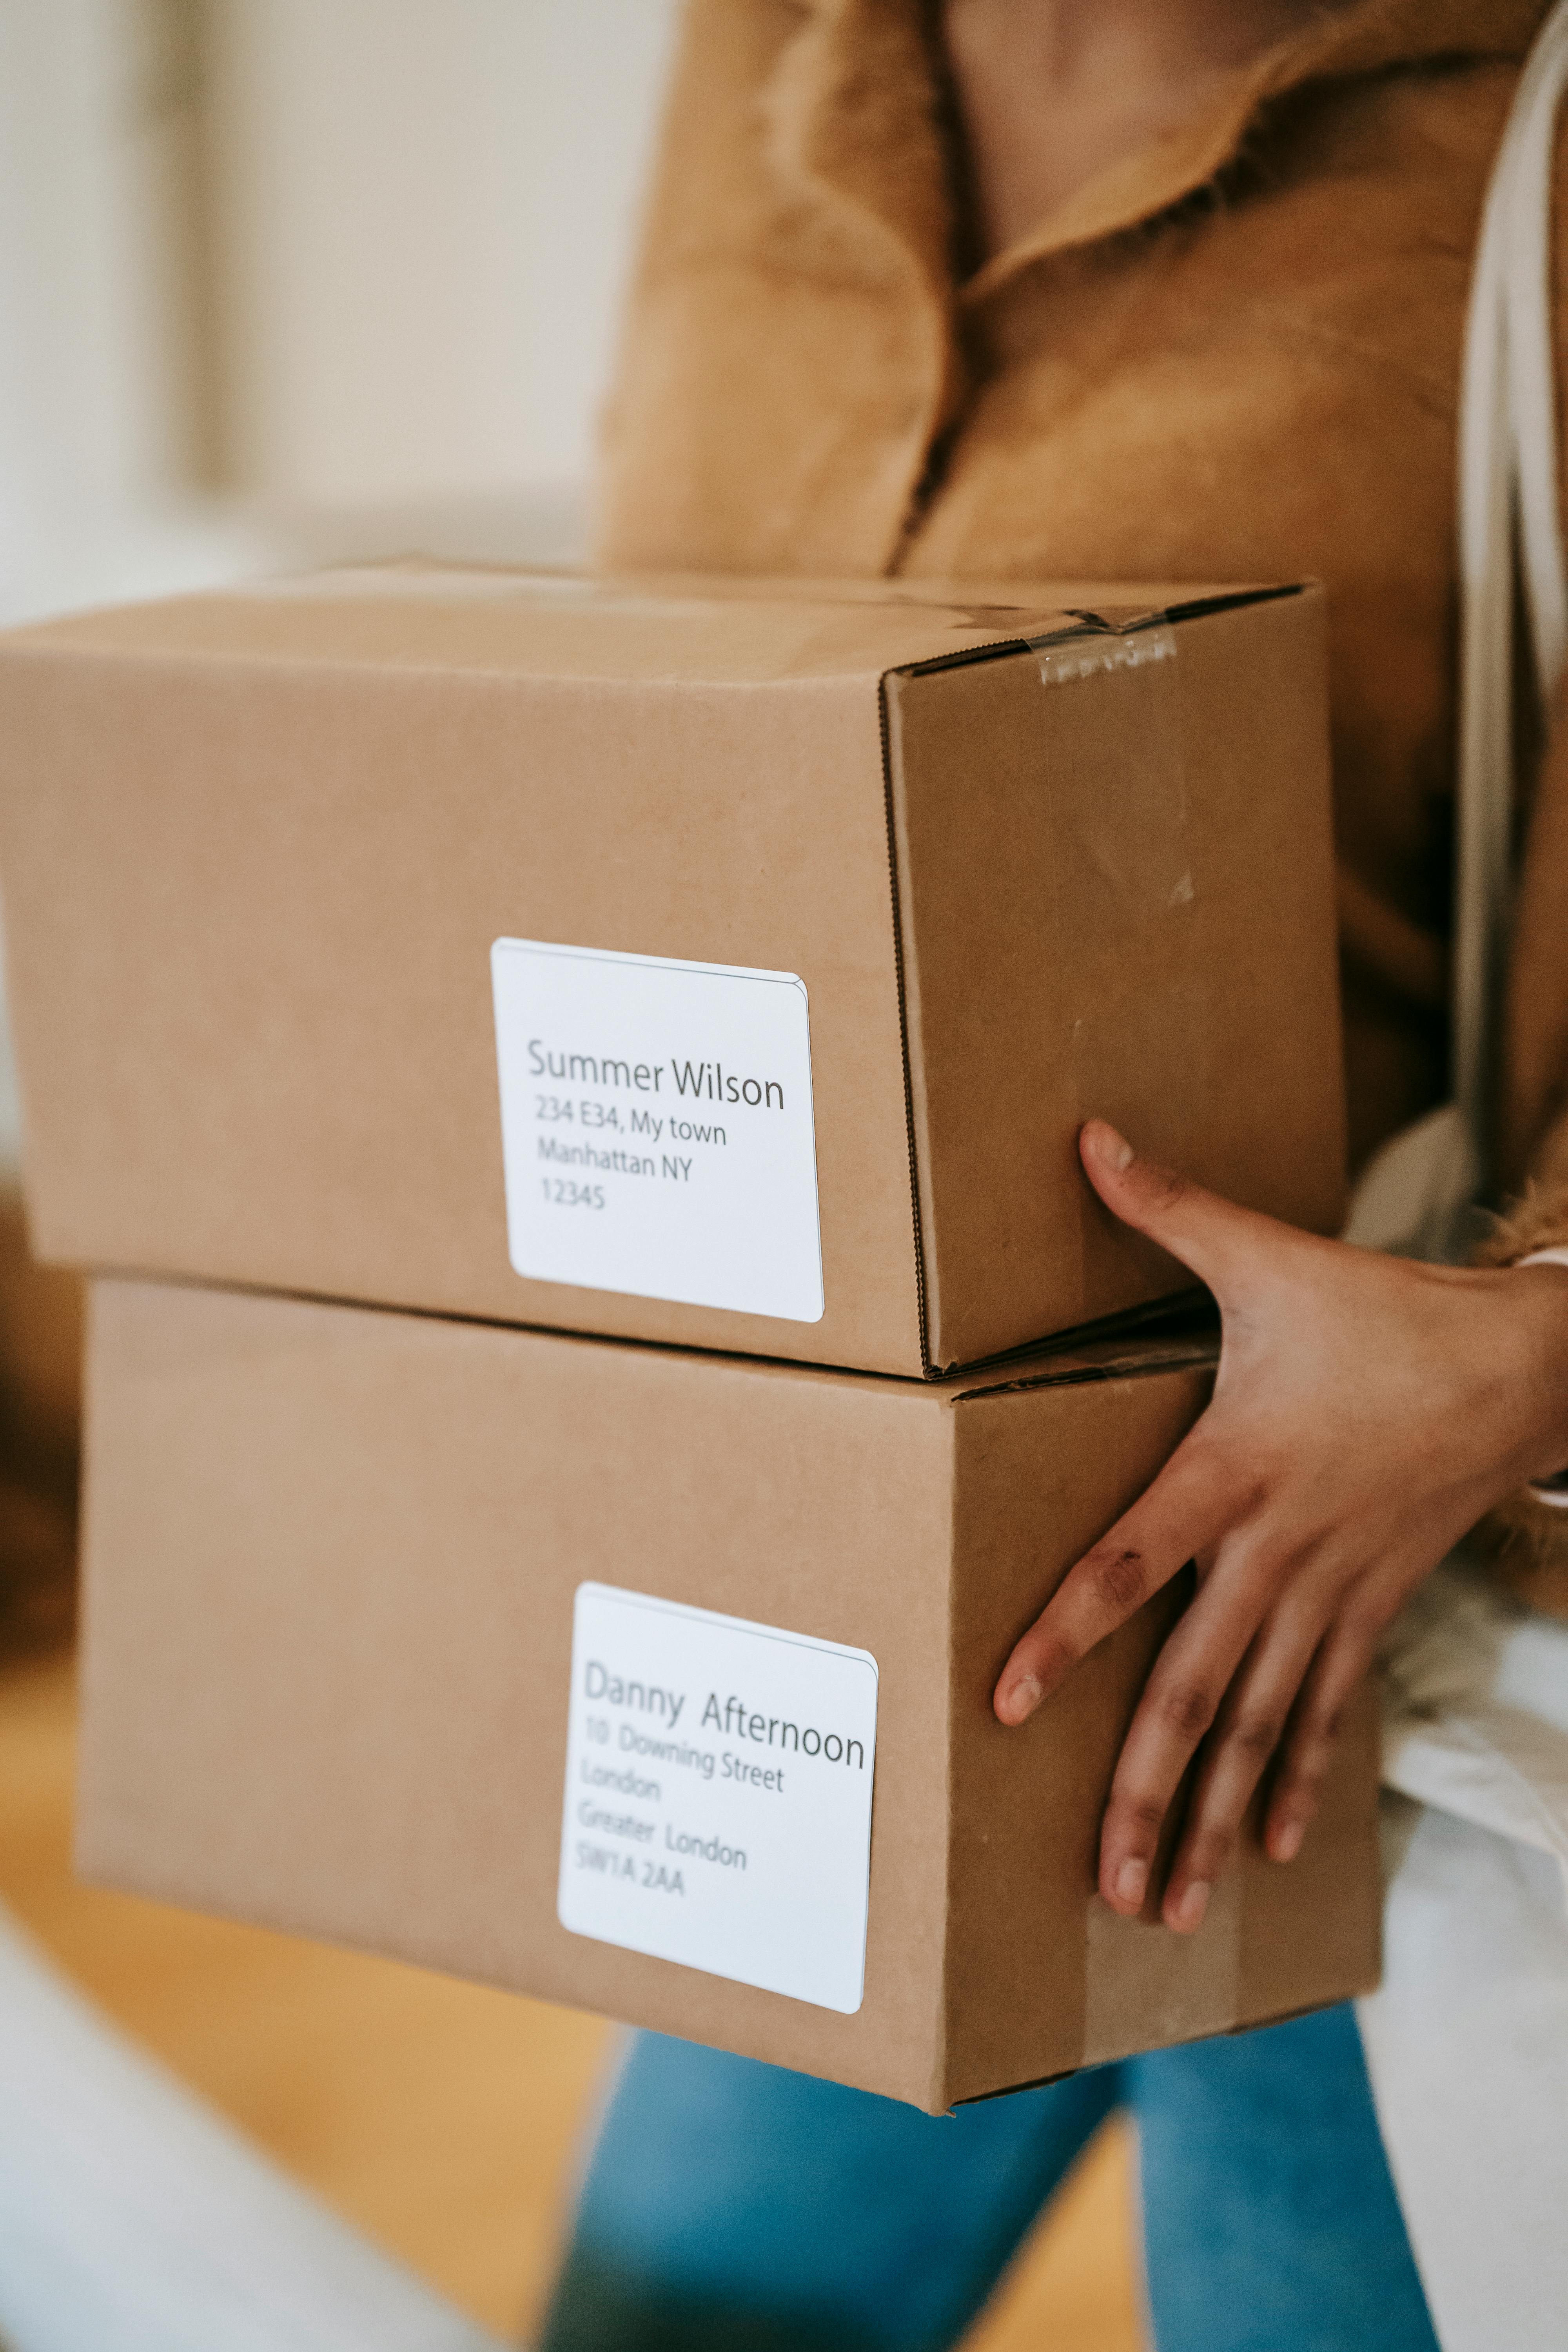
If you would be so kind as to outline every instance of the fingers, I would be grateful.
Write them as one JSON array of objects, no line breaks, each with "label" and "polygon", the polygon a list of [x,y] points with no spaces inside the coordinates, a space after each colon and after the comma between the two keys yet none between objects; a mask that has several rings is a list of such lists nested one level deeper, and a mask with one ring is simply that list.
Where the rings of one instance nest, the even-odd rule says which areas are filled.
[{"label": "fingers", "polygon": [[1253,1545],[1226,1546],[1208,1584],[1169,1637],[1154,1667],[1119,1759],[1101,1834],[1100,1884],[1108,1903],[1131,1916],[1142,1907],[1167,1813],[1202,1742],[1208,1740],[1206,1761],[1163,1906],[1167,1923],[1189,1931],[1198,1926],[1258,1779],[1279,1741],[1293,1698],[1313,1654],[1327,1608],[1294,1610],[1300,1627],[1283,1629],[1265,1619],[1279,1571]]},{"label": "fingers", "polygon": [[1166,1645],[1120,1760],[1102,1833],[1100,1889],[1111,1906],[1131,1916],[1142,1906],[1163,1827],[1199,1738],[1207,1733],[1204,1760],[1161,1906],[1163,1921],[1179,1933],[1195,1931],[1237,1843],[1259,1780],[1279,1750],[1283,1754],[1268,1815],[1264,1843],[1272,1859],[1288,1863],[1300,1852],[1331,1764],[1342,1706],[1370,1665],[1385,1617],[1371,1579],[1357,1582],[1323,1633],[1333,1602],[1311,1595],[1323,1582],[1307,1562],[1290,1602],[1269,1617],[1215,1706],[1213,1687],[1236,1641],[1236,1626],[1198,1625],[1199,1603]]},{"label": "fingers", "polygon": [[1268,1218],[1238,1207],[1154,1161],[1142,1157],[1106,1121],[1095,1118],[1086,1122],[1079,1138],[1080,1157],[1087,1175],[1106,1205],[1124,1223],[1147,1234],[1186,1265],[1222,1299],[1234,1289],[1259,1248],[1287,1237],[1291,1230]]},{"label": "fingers", "polygon": [[1023,1723],[1091,1648],[1126,1621],[1196,1553],[1203,1552],[1244,1515],[1252,1496],[1202,1433],[1202,1423],[1176,1451],[1144,1495],[1070,1570],[1037,1622],[1017,1642],[998,1681],[993,1701],[997,1717],[1008,1727]]},{"label": "fingers", "polygon": [[1321,1638],[1326,1608],[1299,1603],[1280,1609],[1266,1624],[1230,1687],[1208,1742],[1183,1835],[1167,1880],[1162,1910],[1166,1924],[1186,1932],[1201,1923],[1210,1896],[1230,1857],[1259,1781],[1287,1736]]},{"label": "fingers", "polygon": [[1296,1711],[1268,1805],[1264,1834],[1265,1848],[1272,1859],[1283,1863],[1295,1859],[1318,1809],[1321,1787],[1328,1772],[1343,1707],[1371,1666],[1389,1612],[1372,1608],[1361,1594],[1353,1596],[1314,1663]]}]

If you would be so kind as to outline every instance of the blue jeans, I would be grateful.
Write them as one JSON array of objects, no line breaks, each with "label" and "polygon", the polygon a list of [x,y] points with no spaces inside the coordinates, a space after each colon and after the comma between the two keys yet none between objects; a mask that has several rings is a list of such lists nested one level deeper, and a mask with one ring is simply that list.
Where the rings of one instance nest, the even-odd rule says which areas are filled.
[{"label": "blue jeans", "polygon": [[1352,2011],[1340,2008],[1275,2027],[1155,2053],[933,2118],[878,2097],[676,2042],[644,2036],[633,2046],[599,2137],[541,2352],[936,2352],[962,2336],[1038,2212],[1101,2122],[1117,2106],[1133,2115],[1140,2142],[1149,2304],[1161,2352],[1437,2352],[1383,2148]]}]

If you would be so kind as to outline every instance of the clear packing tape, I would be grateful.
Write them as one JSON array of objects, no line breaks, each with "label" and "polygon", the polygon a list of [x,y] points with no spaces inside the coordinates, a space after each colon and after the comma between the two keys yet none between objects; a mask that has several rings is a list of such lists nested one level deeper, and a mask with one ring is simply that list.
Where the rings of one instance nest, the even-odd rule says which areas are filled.
[{"label": "clear packing tape", "polygon": [[1173,626],[1159,614],[1140,614],[1127,620],[1114,620],[1107,615],[1085,613],[1074,616],[1081,625],[1068,632],[1056,631],[1024,640],[1038,661],[1042,680],[1046,685],[1067,684],[1119,671],[1142,668],[1176,659],[1176,639]]}]

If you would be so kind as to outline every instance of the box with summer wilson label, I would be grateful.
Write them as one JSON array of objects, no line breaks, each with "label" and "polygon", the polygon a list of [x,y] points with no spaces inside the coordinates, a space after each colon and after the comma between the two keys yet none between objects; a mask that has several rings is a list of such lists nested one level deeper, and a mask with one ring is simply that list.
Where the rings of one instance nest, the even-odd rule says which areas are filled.
[{"label": "box with summer wilson label", "polygon": [[185,1286],[101,1280],[91,1304],[79,1863],[96,1881],[415,1960],[884,2093],[934,2111],[1092,2061],[1297,2011],[1370,1987],[1379,1965],[1375,1735],[1370,1703],[1352,1708],[1320,1817],[1295,1864],[1270,1864],[1250,1835],[1194,1939],[1111,1915],[1094,1892],[1098,1829],[1117,1752],[1152,1654],[1185,1596],[1181,1580],[1098,1651],[1021,1731],[997,1725],[990,1694],[1007,1651],[1068,1566],[1147,1484],[1206,1400],[1212,1340],[1103,1342],[966,1380],[925,1383]]},{"label": "box with summer wilson label", "polygon": [[1185,1272],[1103,1212],[1078,1170],[1074,1132],[1091,1111],[1237,1200],[1324,1231],[1341,1220],[1343,1149],[1321,594],[1311,589],[608,582],[410,564],[62,620],[12,635],[0,649],[0,857],[35,1243],[47,1258],[914,1375],[975,1362],[1188,1286]]}]

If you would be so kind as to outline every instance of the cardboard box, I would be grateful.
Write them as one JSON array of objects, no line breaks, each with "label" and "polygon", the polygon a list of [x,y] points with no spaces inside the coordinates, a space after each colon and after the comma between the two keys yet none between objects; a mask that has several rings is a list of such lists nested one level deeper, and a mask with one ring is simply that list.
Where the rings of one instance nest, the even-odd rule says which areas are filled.
[{"label": "cardboard box", "polygon": [[[1093,1891],[1099,1823],[1116,1754],[1152,1655],[1184,1596],[1174,1587],[1102,1647],[1021,1732],[997,1726],[989,1696],[1007,1650],[1066,1569],[1145,1485],[1206,1399],[1211,1346],[1178,1339],[1037,1358],[1012,1376],[930,1385],[187,1286],[105,1280],[92,1303],[79,1864],[96,1881],[384,1952],[879,2091],[932,2110],[1114,2055],[1287,2014],[1369,1988],[1378,1968],[1375,1738],[1370,1700],[1351,1714],[1320,1819],[1295,1865],[1271,1865],[1251,1839],[1193,1940],[1111,1915]],[[831,1958],[865,1893],[864,1807],[874,1783],[861,1990],[837,1978],[802,1997],[565,1928],[557,1913],[600,1887],[594,1851],[687,1875],[687,1891],[631,1889],[639,1921],[692,1905],[714,1935],[779,1895],[768,1877],[785,1821],[816,1805],[826,1880],[855,1858],[834,1822],[860,1822],[860,1882],[799,1888],[811,1931],[784,1974]],[[865,1754],[756,1710],[751,1674],[689,1676],[688,1712],[670,1714],[678,1675],[650,1675],[596,1633],[574,1663],[574,1611],[604,1607],[603,1588],[746,1622],[713,1638],[845,1645],[826,1662],[841,1683],[876,1676]],[[602,1706],[606,1744],[568,1751],[569,1702]]]},{"label": "cardboard box", "polygon": [[[35,1243],[46,1258],[916,1375],[982,1360],[1185,1286],[1188,1276],[1102,1211],[1078,1171],[1074,1131],[1092,1110],[1237,1200],[1327,1232],[1342,1214],[1343,1143],[1321,596],[1312,591],[604,583],[414,566],[77,617],[14,634],[0,653],[0,852]],[[511,1255],[498,1106],[494,943],[509,1035]]]}]

